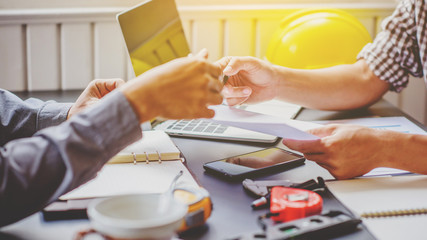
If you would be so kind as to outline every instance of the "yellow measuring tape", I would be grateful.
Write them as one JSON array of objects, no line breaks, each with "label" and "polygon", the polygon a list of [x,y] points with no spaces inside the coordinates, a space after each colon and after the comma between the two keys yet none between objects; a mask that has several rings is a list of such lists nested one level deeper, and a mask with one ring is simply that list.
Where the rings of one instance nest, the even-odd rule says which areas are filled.
[{"label": "yellow measuring tape", "polygon": [[208,192],[204,188],[184,187],[178,187],[174,192],[174,197],[178,200],[187,204],[188,206],[188,211],[185,217],[181,226],[178,231],[182,232],[191,228],[203,225],[211,214],[212,208],[212,203]]}]

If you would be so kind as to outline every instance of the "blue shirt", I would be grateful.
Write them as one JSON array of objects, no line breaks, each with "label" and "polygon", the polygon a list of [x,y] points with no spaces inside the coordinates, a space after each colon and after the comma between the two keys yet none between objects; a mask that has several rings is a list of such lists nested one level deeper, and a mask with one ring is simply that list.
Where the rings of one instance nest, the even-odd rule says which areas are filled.
[{"label": "blue shirt", "polygon": [[40,210],[63,194],[90,180],[108,160],[126,146],[141,138],[142,134],[138,119],[128,101],[120,91],[114,91],[106,96],[95,105],[65,121],[71,104],[57,103],[53,101],[44,102],[36,99],[31,99],[24,101],[7,91],[0,89],[0,226],[10,224],[28,216]]}]

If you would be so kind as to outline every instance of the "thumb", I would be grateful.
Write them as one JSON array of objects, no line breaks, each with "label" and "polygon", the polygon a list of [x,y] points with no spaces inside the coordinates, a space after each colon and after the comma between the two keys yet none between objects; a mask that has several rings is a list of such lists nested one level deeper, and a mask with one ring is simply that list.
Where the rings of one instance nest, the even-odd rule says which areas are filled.
[{"label": "thumb", "polygon": [[232,85],[228,84],[226,84],[223,89],[222,92],[223,96],[227,98],[234,97],[248,97],[251,95],[252,91],[252,89],[251,88],[246,86],[234,87]]},{"label": "thumb", "polygon": [[201,49],[195,56],[196,58],[200,58],[207,59],[208,57],[208,50],[205,48]]},{"label": "thumb", "polygon": [[105,80],[100,80],[102,81],[97,83],[100,83],[96,85],[100,86],[98,85],[101,84],[103,84],[108,91],[111,91],[125,84],[124,80],[120,79],[103,79]]},{"label": "thumb", "polygon": [[94,85],[101,95],[101,97],[107,94],[117,88],[123,85],[124,85],[125,82],[121,79],[96,79],[98,80],[94,80]]},{"label": "thumb", "polygon": [[228,105],[232,106],[243,103],[244,102],[248,99],[252,92],[252,89],[248,87],[244,86],[245,87],[233,87],[229,84],[226,84],[223,89],[222,93]]},{"label": "thumb", "polygon": [[332,135],[335,130],[335,127],[331,125],[327,125],[322,127],[316,128],[314,128],[307,131],[307,132],[312,134],[321,138]]},{"label": "thumb", "polygon": [[283,144],[293,150],[295,150],[304,154],[314,154],[323,153],[325,150],[321,139],[313,140],[303,140],[287,139],[283,139],[282,142]]}]

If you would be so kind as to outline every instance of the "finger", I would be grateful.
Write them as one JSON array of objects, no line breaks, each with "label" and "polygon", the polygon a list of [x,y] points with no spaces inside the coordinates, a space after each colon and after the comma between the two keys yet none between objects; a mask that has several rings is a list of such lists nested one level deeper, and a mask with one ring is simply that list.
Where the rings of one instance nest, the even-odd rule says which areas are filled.
[{"label": "finger", "polygon": [[227,105],[232,106],[243,104],[248,98],[225,98],[225,101]]},{"label": "finger", "polygon": [[122,79],[98,79],[93,81],[95,81],[95,86],[98,90],[101,95],[103,96],[108,93],[112,91],[125,83]]},{"label": "finger", "polygon": [[320,137],[321,138],[328,136],[330,136],[334,132],[336,128],[332,126],[328,125],[324,126],[326,127],[321,127],[308,130],[307,132],[311,133],[312,134]]},{"label": "finger", "polygon": [[224,69],[223,72],[225,75],[229,75],[229,76],[237,74],[239,71],[244,70],[248,70],[245,68],[249,68],[249,67],[248,63],[251,61],[250,58],[246,57],[232,57],[227,65]]},{"label": "finger", "polygon": [[224,87],[222,92],[226,98],[247,98],[252,94],[252,90],[251,88],[246,86],[238,87],[233,87],[229,84],[226,84]]},{"label": "finger", "polygon": [[220,93],[222,89],[222,84],[220,80],[211,76],[207,74],[206,76],[208,80],[208,82],[207,86],[209,91]]},{"label": "finger", "polygon": [[206,98],[207,105],[218,105],[222,103],[223,102],[223,98],[221,94],[217,93],[212,93],[212,92],[207,94],[207,100]]},{"label": "finger", "polygon": [[96,83],[95,83],[98,87],[102,87],[109,91],[111,91],[118,87],[119,86],[123,85],[125,83],[122,79],[118,79],[118,78],[116,79],[102,79],[96,80]]},{"label": "finger", "polygon": [[227,56],[226,56],[215,62],[215,64],[219,66],[222,71],[225,67],[226,69],[226,67],[232,58],[233,57]]},{"label": "finger", "polygon": [[123,86],[126,82],[122,79],[117,79],[117,81],[115,83],[115,88],[117,88]]},{"label": "finger", "polygon": [[302,153],[306,154],[325,153],[324,148],[321,139],[311,140],[301,140],[287,139],[283,139],[283,144],[292,149]]},{"label": "finger", "polygon": [[215,111],[211,109],[205,108],[200,109],[195,115],[195,118],[213,118],[215,115]]},{"label": "finger", "polygon": [[201,49],[195,56],[195,57],[200,58],[207,59],[208,57],[208,50],[205,48]]},{"label": "finger", "polygon": [[210,63],[207,62],[206,67],[207,72],[213,77],[217,79],[221,82],[222,79],[219,78],[222,76],[222,72],[221,68],[218,64],[214,64]]}]

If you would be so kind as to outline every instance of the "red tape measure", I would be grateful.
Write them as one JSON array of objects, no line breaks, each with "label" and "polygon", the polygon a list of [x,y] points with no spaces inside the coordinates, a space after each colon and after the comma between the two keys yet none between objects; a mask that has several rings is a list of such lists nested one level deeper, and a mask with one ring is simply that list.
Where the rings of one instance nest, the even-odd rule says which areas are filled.
[{"label": "red tape measure", "polygon": [[277,186],[271,189],[270,211],[272,214],[271,218],[275,221],[280,222],[285,222],[314,215],[321,213],[323,201],[320,195],[312,191],[301,189],[282,187]]}]

